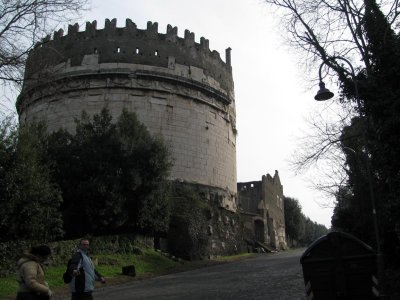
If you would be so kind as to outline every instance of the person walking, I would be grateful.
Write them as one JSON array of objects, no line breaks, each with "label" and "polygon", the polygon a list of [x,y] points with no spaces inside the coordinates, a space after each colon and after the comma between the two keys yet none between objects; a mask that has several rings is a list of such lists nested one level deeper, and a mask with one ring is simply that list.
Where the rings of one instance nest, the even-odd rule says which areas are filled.
[{"label": "person walking", "polygon": [[85,239],[81,239],[79,244],[77,252],[72,256],[70,264],[69,271],[72,276],[72,279],[70,283],[71,300],[93,300],[93,295],[94,285],[95,281],[99,281],[105,283],[105,278],[95,269],[92,261],[89,255],[89,240]]},{"label": "person walking", "polygon": [[17,300],[47,300],[51,298],[53,294],[49,287],[48,283],[45,280],[45,275],[43,265],[51,255],[51,250],[47,245],[33,246],[28,253],[24,253],[17,263],[18,274],[17,275],[17,280],[19,284],[19,289],[17,293]]}]

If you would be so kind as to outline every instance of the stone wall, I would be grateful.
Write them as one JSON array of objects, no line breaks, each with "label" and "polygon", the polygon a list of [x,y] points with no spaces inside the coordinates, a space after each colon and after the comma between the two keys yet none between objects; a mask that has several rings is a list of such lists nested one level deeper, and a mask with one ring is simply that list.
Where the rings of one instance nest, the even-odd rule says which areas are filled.
[{"label": "stone wall", "polygon": [[[171,196],[172,203],[171,222],[167,238],[167,243],[163,250],[187,259],[196,259],[209,258],[222,255],[231,255],[246,252],[247,250],[243,233],[243,222],[240,214],[226,209],[226,200],[229,195],[226,191],[221,189],[203,185],[180,182],[173,182],[173,186]],[[190,202],[190,206],[186,205]]]}]

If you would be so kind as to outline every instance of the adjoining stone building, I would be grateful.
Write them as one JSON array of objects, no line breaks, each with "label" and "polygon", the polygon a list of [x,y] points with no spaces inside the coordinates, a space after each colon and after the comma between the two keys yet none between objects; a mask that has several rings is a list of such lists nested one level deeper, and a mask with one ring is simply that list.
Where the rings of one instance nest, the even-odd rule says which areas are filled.
[{"label": "adjoining stone building", "polygon": [[272,178],[270,174],[263,175],[261,181],[241,182],[237,184],[239,203],[239,211],[242,217],[244,229],[244,235],[247,240],[257,244],[262,247],[262,245],[276,249],[285,249],[287,245],[286,241],[285,228],[284,203],[283,196],[283,187],[280,181],[278,171],[277,170]]},{"label": "adjoining stone building", "polygon": [[201,196],[212,208],[209,214],[209,224],[210,254],[231,253],[236,250],[240,236],[237,225],[236,136],[236,119],[230,48],[226,49],[224,63],[218,52],[209,50],[209,41],[201,36],[200,43],[195,42],[195,34],[185,29],[184,38],[178,37],[177,28],[168,24],[166,33],[158,33],[158,23],[147,22],[147,29],[138,29],[135,23],[127,18],[125,28],[116,27],[117,20],[106,20],[104,29],[97,29],[96,22],[87,22],[85,31],[79,31],[79,24],[69,26],[67,36],[60,30],[36,45],[29,55],[26,67],[24,84],[17,102],[17,110],[21,124],[44,119],[50,131],[64,128],[73,132],[75,127],[74,119],[79,117],[84,109],[89,115],[98,114],[105,106],[116,121],[123,109],[136,112],[139,119],[153,135],[161,134],[170,147],[174,161],[170,180],[192,184]]}]

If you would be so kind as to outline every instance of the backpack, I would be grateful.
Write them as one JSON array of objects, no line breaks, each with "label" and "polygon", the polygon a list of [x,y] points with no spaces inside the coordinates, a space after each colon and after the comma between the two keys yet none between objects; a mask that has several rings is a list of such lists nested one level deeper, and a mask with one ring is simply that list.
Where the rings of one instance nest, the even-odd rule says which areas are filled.
[{"label": "backpack", "polygon": [[72,280],[72,275],[70,274],[70,270],[69,270],[71,263],[72,259],[69,259],[67,265],[66,271],[64,272],[62,276],[63,278],[64,283],[70,283]]},{"label": "backpack", "polygon": [[[72,277],[70,270],[71,272],[70,267],[72,263],[72,258],[68,260],[67,265],[66,271],[62,275],[64,283],[68,284],[69,283],[72,281],[73,275]],[[80,256],[80,261],[78,266],[78,268],[81,263],[82,259],[82,254],[79,252],[78,252]]]}]

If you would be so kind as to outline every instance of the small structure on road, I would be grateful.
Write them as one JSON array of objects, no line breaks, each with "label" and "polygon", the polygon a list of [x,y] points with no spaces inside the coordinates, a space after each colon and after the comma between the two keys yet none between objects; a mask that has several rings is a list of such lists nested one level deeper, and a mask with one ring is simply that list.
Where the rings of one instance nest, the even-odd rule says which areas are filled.
[{"label": "small structure on road", "polygon": [[306,289],[307,299],[312,299],[316,300],[321,299],[325,300],[334,299],[350,299],[355,300],[378,299],[379,295],[376,273],[376,255],[373,249],[360,240],[353,236],[342,232],[330,232],[330,233],[318,239],[305,251],[300,260],[303,268],[304,281]]}]

